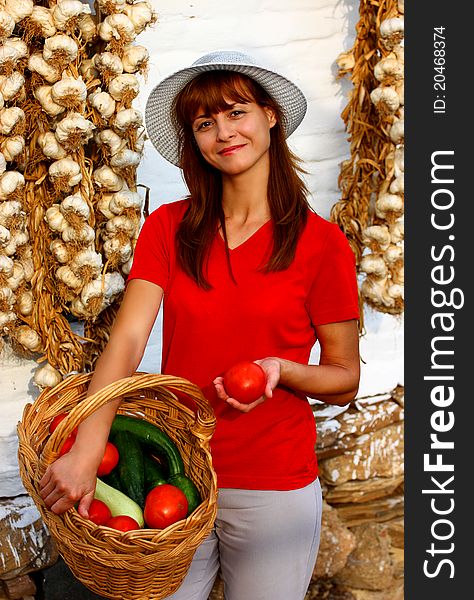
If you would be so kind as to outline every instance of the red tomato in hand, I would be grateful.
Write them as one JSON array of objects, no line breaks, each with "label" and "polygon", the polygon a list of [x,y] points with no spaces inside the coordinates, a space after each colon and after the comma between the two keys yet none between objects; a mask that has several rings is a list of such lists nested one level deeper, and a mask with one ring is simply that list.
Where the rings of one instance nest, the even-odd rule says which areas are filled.
[{"label": "red tomato in hand", "polygon": [[98,525],[105,525],[112,517],[111,512],[108,506],[103,502],[99,500],[94,498],[91,503],[89,509],[89,519],[93,522]]},{"label": "red tomato in hand", "polygon": [[149,528],[163,529],[176,522],[186,517],[188,510],[188,503],[185,495],[182,490],[170,484],[162,484],[152,489],[146,496],[144,511],[144,520]]},{"label": "red tomato in hand", "polygon": [[105,524],[107,526],[124,532],[133,530],[140,529],[139,524],[132,518],[126,515],[121,515],[110,518]]},{"label": "red tomato in hand", "polygon": [[243,361],[236,364],[227,370],[224,375],[223,382],[224,387],[229,396],[237,400],[242,403],[248,404],[253,402],[260,398],[263,394],[266,386],[266,376],[264,370],[256,363],[249,361]]},{"label": "red tomato in hand", "polygon": [[76,438],[73,434],[72,434],[68,436],[60,449],[59,455],[62,456],[70,451],[74,443]]},{"label": "red tomato in hand", "polygon": [[97,471],[97,475],[101,476],[109,474],[115,467],[118,463],[119,459],[119,454],[117,449],[115,445],[110,442],[107,442],[103,457]]},{"label": "red tomato in hand", "polygon": [[[52,420],[49,427],[49,433],[53,433],[62,420],[68,416],[68,413],[62,413],[57,415],[52,419]],[[78,428],[76,427],[71,434],[75,438],[77,434],[77,430]]]}]

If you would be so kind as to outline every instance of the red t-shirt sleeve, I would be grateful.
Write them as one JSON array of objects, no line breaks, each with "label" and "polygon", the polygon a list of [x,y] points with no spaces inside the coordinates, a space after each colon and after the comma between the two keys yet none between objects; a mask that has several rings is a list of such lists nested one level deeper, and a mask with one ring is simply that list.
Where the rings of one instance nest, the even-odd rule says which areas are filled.
[{"label": "red t-shirt sleeve", "polygon": [[134,256],[131,270],[127,279],[127,282],[133,279],[143,279],[159,285],[162,289],[166,291],[170,275],[170,246],[172,233],[171,231],[172,225],[166,205],[162,205],[148,216],[141,229],[134,252]]},{"label": "red t-shirt sleeve", "polygon": [[355,263],[355,257],[346,237],[336,224],[331,224],[330,230],[323,248],[316,273],[308,294],[307,307],[312,323],[316,326],[336,322],[359,318],[358,290]]}]

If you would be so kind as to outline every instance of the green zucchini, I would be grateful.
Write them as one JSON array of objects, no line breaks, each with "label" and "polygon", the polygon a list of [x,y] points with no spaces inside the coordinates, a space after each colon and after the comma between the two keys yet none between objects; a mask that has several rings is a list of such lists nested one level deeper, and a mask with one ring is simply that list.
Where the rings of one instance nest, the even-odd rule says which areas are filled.
[{"label": "green zucchini", "polygon": [[170,437],[163,431],[146,420],[119,414],[115,416],[114,420],[111,427],[111,434],[115,435],[120,431],[127,431],[133,434],[137,438],[140,443],[161,456],[166,460],[170,476],[184,474],[184,464],[178,449]]},{"label": "green zucchini", "polygon": [[119,431],[112,435],[112,441],[118,449],[120,458],[116,468],[120,481],[120,489],[140,506],[143,507],[145,502],[143,453],[138,439],[131,433],[127,431]]},{"label": "green zucchini", "polygon": [[166,482],[177,487],[182,490],[186,497],[188,502],[188,510],[187,517],[200,505],[202,501],[200,493],[193,481],[185,475],[179,474],[171,477]]},{"label": "green zucchini", "polygon": [[161,485],[167,482],[164,472],[160,465],[150,456],[144,451],[143,458],[145,488],[146,495],[150,490],[159,485]]},{"label": "green zucchini", "polygon": [[119,516],[124,515],[129,516],[137,521],[140,527],[144,527],[144,521],[143,512],[140,506],[130,498],[121,492],[106,484],[98,478],[96,480],[96,487],[94,497],[103,502],[108,506],[113,516]]}]

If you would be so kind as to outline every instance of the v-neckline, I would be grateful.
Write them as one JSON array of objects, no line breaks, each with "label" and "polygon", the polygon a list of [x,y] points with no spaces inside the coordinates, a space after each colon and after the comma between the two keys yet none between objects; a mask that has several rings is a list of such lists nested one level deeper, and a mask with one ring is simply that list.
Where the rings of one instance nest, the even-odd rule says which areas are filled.
[{"label": "v-neckline", "polygon": [[[271,218],[266,221],[247,238],[239,244],[233,248],[229,248],[229,253],[233,253],[239,250],[257,237],[259,233],[266,229],[266,226],[271,222]],[[225,247],[225,241],[220,230],[217,230],[217,237],[220,243]]]}]

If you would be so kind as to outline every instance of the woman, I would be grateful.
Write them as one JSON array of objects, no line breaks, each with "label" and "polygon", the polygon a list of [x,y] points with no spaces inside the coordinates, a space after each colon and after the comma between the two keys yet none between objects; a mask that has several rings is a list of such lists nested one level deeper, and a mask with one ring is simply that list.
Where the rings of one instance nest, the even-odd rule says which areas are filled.
[{"label": "woman", "polygon": [[[310,211],[297,160],[288,149],[285,138],[295,130],[306,112],[306,102],[301,91],[287,79],[256,64],[249,56],[234,52],[214,52],[164,80],[154,88],[147,103],[146,122],[150,139],[164,157],[181,167],[190,192],[189,198],[161,206],[148,217],[140,234],[124,298],[116,318],[108,344],[97,363],[88,394],[136,371],[163,299],[164,307],[162,372],[184,377],[199,385],[215,410],[217,424],[211,447],[219,488],[218,514],[214,530],[198,549],[186,579],[172,598],[176,600],[207,599],[220,566],[227,600],[297,600],[305,597],[318,550],[321,513],[321,493],[314,450],[316,431],[308,396],[344,406],[356,396],[359,378],[357,287],[353,253],[340,229]],[[53,512],[61,513],[79,500],[78,510],[85,517],[94,493],[95,474],[119,400],[100,409],[81,424],[73,450],[50,466],[42,480],[42,497]],[[268,377],[264,396],[250,404],[242,404],[226,394],[222,374],[239,360],[252,360],[260,364]],[[310,351],[317,339],[321,348],[319,365],[308,365]]]}]

